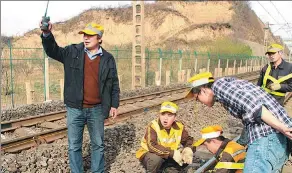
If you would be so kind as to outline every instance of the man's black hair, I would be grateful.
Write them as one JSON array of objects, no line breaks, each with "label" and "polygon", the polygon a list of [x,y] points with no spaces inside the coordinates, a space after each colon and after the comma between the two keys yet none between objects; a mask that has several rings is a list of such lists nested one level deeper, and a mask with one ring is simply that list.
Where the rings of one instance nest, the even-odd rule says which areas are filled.
[{"label": "man's black hair", "polygon": [[[211,88],[214,82],[210,82],[201,86],[199,87],[207,88]],[[212,79],[214,78],[209,78]]]},{"label": "man's black hair", "polygon": [[219,137],[207,139],[205,141],[209,143],[210,143],[212,139],[217,139],[215,140],[224,141],[226,138],[223,136],[219,136]]}]

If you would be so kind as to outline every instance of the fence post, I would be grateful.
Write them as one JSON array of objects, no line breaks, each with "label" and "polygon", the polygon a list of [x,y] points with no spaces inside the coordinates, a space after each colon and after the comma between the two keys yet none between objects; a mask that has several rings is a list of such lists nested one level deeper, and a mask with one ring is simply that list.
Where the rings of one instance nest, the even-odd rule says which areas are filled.
[{"label": "fence post", "polygon": [[262,56],[261,57],[261,67],[265,66],[264,65],[264,58],[266,57]]},{"label": "fence post", "polygon": [[159,82],[161,83],[162,69],[162,51],[159,47],[158,52],[159,50],[159,61],[160,59],[159,64]]},{"label": "fence post", "polygon": [[226,61],[226,66],[224,72],[225,77],[226,76],[229,75],[229,56]]},{"label": "fence post", "polygon": [[187,73],[186,80],[188,81],[191,77],[191,69],[187,69]]},{"label": "fence post", "polygon": [[44,101],[46,101],[46,80],[45,67],[45,61],[46,55],[44,49],[42,49],[43,51],[43,67],[44,81]]},{"label": "fence post", "polygon": [[122,90],[123,88],[121,84],[122,84],[122,75],[118,75],[119,83],[119,87],[122,92]]},{"label": "fence post", "polygon": [[252,72],[253,61],[251,60],[253,60],[253,56],[249,56],[250,60],[249,62],[250,64],[250,71]]},{"label": "fence post", "polygon": [[10,40],[8,40],[8,43],[10,51],[10,66],[11,80],[10,78],[11,82],[11,91],[12,89],[11,96],[12,106],[14,109],[14,94],[13,79],[13,70],[12,55],[12,46]]},{"label": "fence post", "polygon": [[255,57],[251,56],[251,70],[253,73],[254,69],[254,58]]},{"label": "fence post", "polygon": [[161,73],[159,71],[155,71],[155,84],[156,86],[160,86],[161,84],[160,76],[162,76],[158,73]]},{"label": "fence post", "polygon": [[242,59],[241,57],[240,64],[240,73],[243,73],[242,66]]},{"label": "fence post", "polygon": [[253,61],[254,65],[254,71],[257,71],[258,70],[257,65],[257,55],[254,59],[254,63]]},{"label": "fence post", "polygon": [[165,84],[166,86],[170,84],[170,79],[171,75],[170,77],[170,71],[168,69],[166,72],[166,77]]},{"label": "fence post", "polygon": [[60,94],[61,98],[60,96],[61,100],[64,100],[64,79],[60,79]]},{"label": "fence post", "polygon": [[195,68],[194,66],[195,75],[197,72],[197,64],[198,62],[197,57],[197,53],[198,52],[194,51],[195,61]]},{"label": "fence post", "polygon": [[116,59],[115,57],[116,61],[116,65],[117,67],[116,68],[118,69],[118,50],[117,46],[115,46],[116,56],[115,55]]},{"label": "fence post", "polygon": [[[218,61],[217,72],[216,77],[219,77],[220,75],[220,70],[221,66],[220,68],[221,62],[220,56],[218,53]],[[214,72],[215,74],[215,69]]]},{"label": "fence post", "polygon": [[248,69],[248,59],[247,56],[245,61],[246,71],[244,72],[249,72]]},{"label": "fence post", "polygon": [[210,61],[210,53],[208,51],[208,57],[207,66],[207,70],[209,73]]},{"label": "fence post", "polygon": [[44,82],[45,94],[44,92],[45,96],[45,101],[48,101],[49,99],[49,66],[48,57],[46,57],[46,55],[43,49],[44,61],[44,80],[45,84]]},{"label": "fence post", "polygon": [[262,57],[259,57],[258,62],[258,67],[260,71],[261,69],[260,58]]},{"label": "fence post", "polygon": [[[233,65],[233,75],[235,75],[236,74],[236,58],[234,59],[234,65]],[[239,74],[237,73],[237,74]]]},{"label": "fence post", "polygon": [[179,63],[179,71],[183,70],[182,69],[182,51],[180,49],[178,52],[180,56]]},{"label": "fence post", "polygon": [[259,68],[259,63],[258,59],[259,59],[257,55],[256,60],[256,70],[259,70],[260,66]]},{"label": "fence post", "polygon": [[26,81],[28,82],[25,82],[26,88],[27,103],[28,104],[32,104],[32,92],[31,88],[30,81]]},{"label": "fence post", "polygon": [[259,69],[260,71],[262,67],[260,63],[260,56],[259,58],[259,63],[258,61],[259,65],[258,63]]},{"label": "fence post", "polygon": [[191,57],[191,52],[189,51],[187,51],[188,54],[187,63],[188,64],[187,68],[190,69],[190,66],[188,66],[192,63],[190,63]]},{"label": "fence post", "polygon": [[145,53],[146,67],[146,84],[144,85],[148,86],[149,84],[149,80],[148,82],[149,78],[148,80],[149,74],[147,73],[149,73],[150,59],[149,60],[150,56],[149,57],[150,52],[148,48],[145,49]]}]

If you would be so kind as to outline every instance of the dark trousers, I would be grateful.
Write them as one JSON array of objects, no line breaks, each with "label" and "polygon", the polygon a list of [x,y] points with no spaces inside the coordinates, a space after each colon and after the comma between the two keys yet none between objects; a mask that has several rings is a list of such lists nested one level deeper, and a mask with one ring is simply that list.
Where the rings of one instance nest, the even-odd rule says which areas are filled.
[{"label": "dark trousers", "polygon": [[183,171],[183,170],[187,165],[188,164],[184,164],[183,166],[178,165],[172,158],[166,159],[164,159],[157,155],[153,153],[147,152],[149,153],[146,153],[142,161],[142,163],[146,170],[146,173],[178,173]]}]

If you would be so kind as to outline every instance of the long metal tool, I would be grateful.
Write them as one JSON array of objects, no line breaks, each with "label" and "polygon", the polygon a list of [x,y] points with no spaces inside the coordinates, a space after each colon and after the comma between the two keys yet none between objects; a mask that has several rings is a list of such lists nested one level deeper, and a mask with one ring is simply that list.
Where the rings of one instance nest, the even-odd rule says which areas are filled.
[{"label": "long metal tool", "polygon": [[[214,165],[217,161],[216,157],[214,156],[210,159],[202,166],[197,170],[193,173],[203,173],[207,170],[208,170],[210,166]],[[234,141],[237,141],[240,137],[240,135],[236,137],[232,140]]]}]

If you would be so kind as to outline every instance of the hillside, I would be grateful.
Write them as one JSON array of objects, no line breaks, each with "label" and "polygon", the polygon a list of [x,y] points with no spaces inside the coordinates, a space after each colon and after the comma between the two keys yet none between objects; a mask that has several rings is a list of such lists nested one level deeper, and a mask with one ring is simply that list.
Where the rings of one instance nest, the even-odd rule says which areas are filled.
[{"label": "hillside", "polygon": [[[263,23],[259,20],[255,14],[248,6],[246,2],[240,1],[235,2],[229,1],[214,1],[192,2],[184,2],[180,1],[168,2],[163,1],[145,5],[145,35],[146,47],[153,49],[159,48],[168,49],[189,49],[201,51],[205,51],[209,50],[208,44],[213,41],[219,38],[227,38],[231,40],[235,40],[242,39],[262,44],[264,36]],[[99,9],[89,9],[74,17],[67,21],[56,23],[53,26],[53,32],[57,41],[60,46],[64,46],[71,43],[77,43],[82,41],[82,37],[78,33],[88,22],[96,22],[104,26],[105,30],[103,41],[103,46],[107,48],[115,46],[120,47],[131,48],[133,28],[132,25],[132,7],[119,7],[121,8]],[[41,47],[40,30],[37,28],[20,37],[14,38],[13,46],[18,47]],[[269,37],[273,41],[273,37]]]}]

